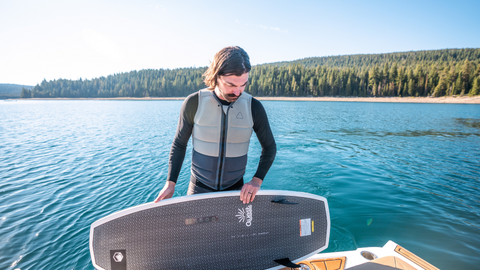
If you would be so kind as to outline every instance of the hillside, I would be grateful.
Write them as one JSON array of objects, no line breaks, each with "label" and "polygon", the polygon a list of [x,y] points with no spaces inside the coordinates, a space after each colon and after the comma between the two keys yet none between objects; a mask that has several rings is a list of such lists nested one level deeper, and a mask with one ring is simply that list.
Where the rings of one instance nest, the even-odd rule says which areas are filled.
[{"label": "hillside", "polygon": [[[476,95],[480,94],[480,48],[475,49],[452,49],[387,53],[318,57],[306,58],[293,61],[272,63],[254,66],[251,70],[249,84],[244,91],[257,96],[291,96],[295,97],[310,96],[367,96],[433,96]],[[183,97],[204,87],[202,76],[207,67],[192,68],[148,70],[132,71],[89,80],[64,80],[44,81],[29,91],[23,91],[21,97]]]},{"label": "hillside", "polygon": [[453,49],[418,51],[398,52],[378,54],[369,54],[347,55],[304,58],[292,61],[286,61],[263,64],[258,66],[276,66],[278,67],[299,64],[307,68],[322,66],[335,67],[343,68],[344,67],[369,68],[377,64],[380,65],[387,63],[397,63],[397,65],[412,67],[419,63],[427,64],[436,63],[451,62],[455,61],[459,62],[468,59],[471,61],[480,59],[480,49],[470,49]]},{"label": "hillside", "polygon": [[20,97],[22,88],[25,88],[30,90],[34,88],[34,86],[21,85],[13,84],[0,84],[0,98],[16,98]]}]

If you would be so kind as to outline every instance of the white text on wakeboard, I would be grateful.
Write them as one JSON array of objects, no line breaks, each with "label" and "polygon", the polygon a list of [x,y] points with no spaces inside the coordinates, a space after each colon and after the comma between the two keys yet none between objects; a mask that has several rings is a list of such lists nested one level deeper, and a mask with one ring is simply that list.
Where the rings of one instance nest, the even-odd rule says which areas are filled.
[{"label": "white text on wakeboard", "polygon": [[239,220],[239,222],[245,222],[245,224],[247,227],[251,226],[253,218],[253,214],[252,205],[250,205],[245,208],[242,208],[238,209],[238,213],[236,216]]}]

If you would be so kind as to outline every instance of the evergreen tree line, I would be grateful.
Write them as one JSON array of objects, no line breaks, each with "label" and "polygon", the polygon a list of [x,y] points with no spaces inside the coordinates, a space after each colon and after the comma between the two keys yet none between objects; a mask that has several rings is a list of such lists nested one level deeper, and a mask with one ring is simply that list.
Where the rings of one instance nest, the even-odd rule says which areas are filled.
[{"label": "evergreen tree line", "polygon": [[376,64],[382,64],[386,62],[394,63],[395,61],[399,66],[408,67],[415,67],[418,62],[423,64],[437,62],[435,63],[443,64],[443,62],[463,61],[467,59],[471,60],[480,59],[480,49],[445,49],[443,50],[417,51],[401,52],[379,54],[334,56],[320,57],[311,57],[292,61],[271,63],[265,65],[284,66],[294,64],[299,64],[308,67],[326,66],[333,67],[347,67],[370,68]]},{"label": "evergreen tree line", "polygon": [[[290,62],[281,62],[254,66],[250,72],[249,81],[245,91],[256,96],[293,96],[297,97],[308,96],[421,96],[480,95],[480,49],[447,49],[443,50],[382,54],[337,56],[308,58]],[[30,90],[22,88],[21,97],[51,98],[56,97],[183,97],[205,87],[202,75],[207,67],[195,68],[146,70],[127,72],[89,80],[61,80],[45,81]]]},{"label": "evergreen tree line", "polygon": [[62,79],[50,81],[43,80],[41,84],[35,86],[31,91],[27,89],[22,89],[21,96],[26,98],[30,97],[41,98],[64,97],[68,98],[109,97],[180,97],[185,96],[197,90],[205,87],[202,75],[207,68],[183,68],[174,70],[164,69],[154,70],[152,69],[123,73],[97,78],[90,80],[68,80]]}]

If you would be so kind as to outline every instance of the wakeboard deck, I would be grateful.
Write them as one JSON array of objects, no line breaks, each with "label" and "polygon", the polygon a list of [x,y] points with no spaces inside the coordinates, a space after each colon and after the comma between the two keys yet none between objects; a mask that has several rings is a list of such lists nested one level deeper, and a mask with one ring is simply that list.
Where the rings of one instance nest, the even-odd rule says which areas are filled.
[{"label": "wakeboard deck", "polygon": [[327,200],[321,196],[300,192],[272,190],[260,190],[251,204],[243,204],[239,199],[240,191],[219,192],[178,197],[163,200],[158,203],[148,203],[122,210],[100,219],[93,223],[90,230],[90,252],[94,268],[107,270],[164,269],[279,269],[285,266],[278,262],[299,262],[327,248],[330,234],[330,218]]}]

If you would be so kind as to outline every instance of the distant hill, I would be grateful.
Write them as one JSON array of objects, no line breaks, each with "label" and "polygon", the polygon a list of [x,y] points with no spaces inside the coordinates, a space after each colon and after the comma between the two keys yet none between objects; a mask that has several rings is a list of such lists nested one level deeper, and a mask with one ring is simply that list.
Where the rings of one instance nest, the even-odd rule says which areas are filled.
[{"label": "distant hill", "polygon": [[[465,48],[421,51],[396,52],[392,53],[348,55],[305,58],[293,61],[270,63],[253,66],[249,76],[249,82],[244,91],[255,96],[294,96],[298,97],[309,96],[359,96],[363,97],[404,96],[429,96],[480,95],[480,48]],[[151,69],[115,74],[90,80],[68,80],[62,79],[50,81],[45,80],[31,90],[24,90],[19,95],[24,98],[87,97],[177,97],[186,96],[205,87],[202,75],[207,67],[198,68],[160,69]]]},{"label": "distant hill", "polygon": [[0,98],[16,98],[20,97],[21,92],[22,88],[26,88],[26,89],[30,90],[34,88],[34,86],[23,85],[13,84],[1,84],[0,82]]}]

